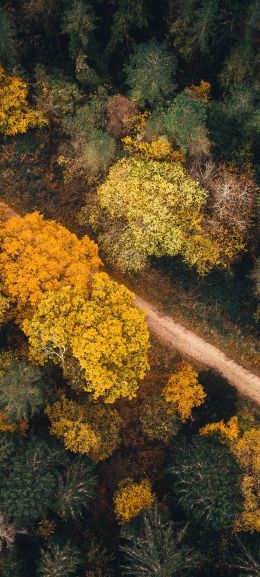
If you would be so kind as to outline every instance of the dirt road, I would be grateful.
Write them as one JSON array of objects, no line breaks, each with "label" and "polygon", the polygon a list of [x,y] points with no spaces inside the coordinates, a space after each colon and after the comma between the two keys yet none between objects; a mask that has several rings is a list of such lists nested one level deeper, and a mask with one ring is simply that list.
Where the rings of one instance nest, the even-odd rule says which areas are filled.
[{"label": "dirt road", "polygon": [[202,364],[223,376],[243,394],[260,403],[260,378],[252,373],[241,365],[229,358],[216,347],[201,338],[194,333],[183,326],[172,318],[161,313],[152,305],[148,302],[140,297],[136,297],[135,304],[146,312],[147,315],[146,320],[149,327],[152,332],[169,345]]},{"label": "dirt road", "polygon": [[[251,398],[260,404],[260,378],[245,368],[228,357],[216,347],[201,338],[194,333],[183,326],[172,318],[161,313],[147,301],[137,296],[135,300],[135,304],[145,311],[147,315],[146,320],[150,330],[166,343],[189,357],[211,369],[223,376],[243,394]],[[14,210],[5,205],[6,212],[5,216],[8,220],[14,216],[21,217]]]}]

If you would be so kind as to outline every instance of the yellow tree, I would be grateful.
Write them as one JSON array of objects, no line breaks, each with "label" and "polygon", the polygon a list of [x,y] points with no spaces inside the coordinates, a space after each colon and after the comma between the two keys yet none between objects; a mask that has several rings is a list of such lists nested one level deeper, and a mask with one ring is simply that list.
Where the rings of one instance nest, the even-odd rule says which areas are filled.
[{"label": "yellow tree", "polygon": [[168,405],[168,410],[173,413],[177,413],[182,422],[186,422],[191,415],[192,409],[199,406],[204,402],[206,395],[202,386],[198,381],[198,372],[190,364],[184,363],[180,363],[176,368],[175,372],[170,377],[166,386],[163,390],[163,395],[165,400]]},{"label": "yellow tree", "polygon": [[66,286],[55,292],[50,292],[43,298],[31,320],[24,320],[23,329],[29,340],[31,358],[43,364],[49,358],[56,362],[66,369],[66,365],[71,363],[71,355],[77,361],[82,377],[82,389],[92,394],[94,399],[101,397],[108,403],[112,403],[119,397],[133,398],[136,394],[139,379],[143,379],[148,368],[147,353],[149,345],[149,334],[144,318],[144,313],[133,305],[134,295],[125,287],[113,281],[104,273],[97,273],[93,276],[88,301],[71,287]]},{"label": "yellow tree", "polygon": [[75,288],[81,293],[87,296],[90,278],[93,272],[97,271],[101,262],[98,256],[98,246],[86,236],[81,239],[61,225],[54,221],[45,220],[38,212],[27,214],[24,218],[15,217],[2,224],[0,228],[0,240],[1,244],[0,259],[0,279],[4,293],[13,301],[17,308],[17,314],[20,319],[27,316],[39,303],[43,296],[47,291],[59,289],[62,285],[70,285]]},{"label": "yellow tree", "polygon": [[0,133],[7,135],[15,135],[19,133],[24,133],[30,128],[44,126],[47,122],[42,113],[29,105],[28,100],[28,94],[29,88],[26,82],[20,77],[13,75],[8,75],[2,67],[0,67]]},{"label": "yellow tree", "polygon": [[[100,185],[93,203],[88,200],[88,204],[81,214],[81,222],[89,224],[100,231],[99,239],[108,259],[120,269],[137,271],[145,267],[151,256],[160,257],[164,255],[172,256],[181,255],[188,264],[194,266],[200,274],[205,274],[214,267],[227,268],[237,253],[244,248],[243,239],[239,234],[223,225],[214,226],[206,211],[208,193],[198,182],[190,177],[181,162],[169,162],[159,159],[165,156],[170,159],[172,154],[166,141],[159,139],[153,143],[140,143],[136,145],[137,154],[120,160],[111,168],[105,182]],[[126,143],[131,147],[132,143],[131,137]],[[157,159],[150,158],[157,155]]]},{"label": "yellow tree", "polygon": [[138,515],[143,511],[150,509],[154,503],[155,497],[152,491],[150,481],[146,479],[136,483],[131,479],[126,479],[121,482],[114,496],[114,506],[115,514],[120,524],[125,524]]}]

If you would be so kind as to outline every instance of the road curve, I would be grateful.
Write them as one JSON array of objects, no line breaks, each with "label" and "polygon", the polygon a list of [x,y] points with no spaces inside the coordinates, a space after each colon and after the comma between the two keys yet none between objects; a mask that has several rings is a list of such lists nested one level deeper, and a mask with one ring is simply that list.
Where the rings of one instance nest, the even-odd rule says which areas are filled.
[{"label": "road curve", "polygon": [[172,318],[159,312],[155,307],[141,297],[136,296],[135,303],[138,307],[145,311],[147,324],[153,333],[167,344],[180,351],[186,355],[218,373],[238,389],[240,393],[252,399],[260,404],[260,377],[252,373],[241,365],[229,358],[221,351],[218,348],[204,340]]}]

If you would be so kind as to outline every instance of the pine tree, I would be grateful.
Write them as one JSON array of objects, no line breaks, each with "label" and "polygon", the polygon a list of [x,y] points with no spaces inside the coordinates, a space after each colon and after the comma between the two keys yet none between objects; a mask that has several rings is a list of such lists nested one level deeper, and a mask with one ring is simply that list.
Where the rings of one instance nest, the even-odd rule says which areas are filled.
[{"label": "pine tree", "polygon": [[17,422],[22,419],[28,421],[34,415],[40,411],[44,404],[44,385],[42,372],[39,368],[27,362],[13,359],[1,376],[0,389],[0,411],[12,421]]},{"label": "pine tree", "polygon": [[75,546],[68,542],[61,545],[58,543],[54,543],[41,550],[39,563],[38,564],[38,570],[37,575],[40,577],[74,577],[78,568],[81,563],[81,556],[79,550]]},{"label": "pine tree", "polygon": [[94,497],[94,491],[97,480],[94,473],[94,466],[90,460],[79,458],[77,458],[69,464],[64,473],[59,475],[55,508],[60,516],[65,519],[73,519],[82,515],[84,509],[88,508],[89,501]]},{"label": "pine tree", "polygon": [[183,543],[185,535],[185,530],[179,531],[173,529],[173,525],[160,514],[157,505],[149,512],[144,514],[138,526],[133,526],[122,531],[122,536],[125,542],[121,547],[124,559],[122,566],[123,574],[133,577],[171,577],[175,575],[181,576],[186,575],[188,570],[193,570],[199,566],[201,562],[199,554],[191,547]]}]

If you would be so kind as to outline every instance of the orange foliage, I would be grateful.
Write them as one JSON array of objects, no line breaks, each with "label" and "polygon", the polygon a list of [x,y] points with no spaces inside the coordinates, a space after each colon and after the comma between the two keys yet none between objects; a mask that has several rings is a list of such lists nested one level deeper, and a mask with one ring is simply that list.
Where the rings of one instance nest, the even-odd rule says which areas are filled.
[{"label": "orange foliage", "polygon": [[14,217],[1,226],[0,231],[1,250],[0,257],[1,280],[4,292],[16,303],[18,317],[22,318],[28,315],[40,302],[45,292],[52,290],[56,290],[65,285],[71,285],[84,295],[88,294],[90,276],[99,268],[101,262],[98,256],[98,246],[86,236],[81,239],[56,222],[46,220],[37,212],[25,215],[24,218]]},{"label": "orange foliage", "polygon": [[187,90],[187,92],[194,98],[203,101],[208,101],[210,97],[211,85],[210,83],[205,81],[201,80],[199,85],[196,85],[192,84]]}]

